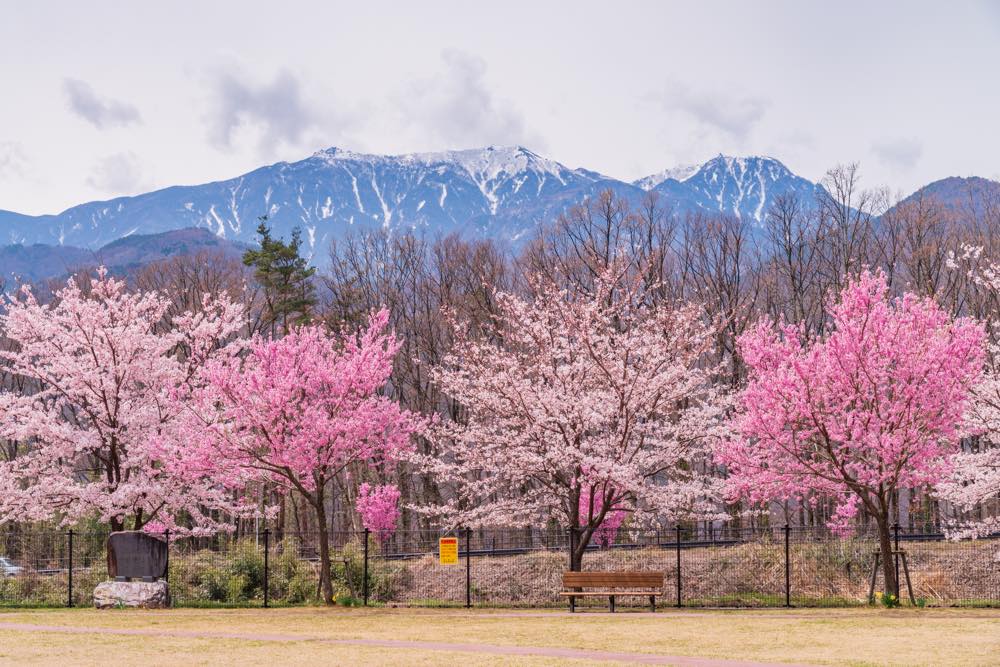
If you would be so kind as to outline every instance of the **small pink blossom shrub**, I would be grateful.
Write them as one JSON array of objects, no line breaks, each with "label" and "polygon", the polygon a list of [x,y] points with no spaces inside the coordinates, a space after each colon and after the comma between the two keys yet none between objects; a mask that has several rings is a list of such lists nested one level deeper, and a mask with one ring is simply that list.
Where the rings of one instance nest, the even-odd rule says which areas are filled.
[{"label": "small pink blossom shrub", "polygon": [[356,503],[356,508],[361,516],[364,527],[376,535],[380,542],[384,542],[395,532],[399,514],[400,490],[394,485],[372,486],[364,482],[359,488],[359,492]]}]

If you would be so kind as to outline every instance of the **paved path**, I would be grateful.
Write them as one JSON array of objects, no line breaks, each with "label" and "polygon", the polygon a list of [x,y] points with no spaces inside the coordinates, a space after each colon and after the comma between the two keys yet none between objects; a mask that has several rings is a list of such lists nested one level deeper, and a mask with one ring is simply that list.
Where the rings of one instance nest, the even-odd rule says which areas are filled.
[{"label": "paved path", "polygon": [[[37,632],[58,633],[212,639],[281,642],[314,642],[327,644],[440,651],[450,651],[505,656],[546,657],[598,661],[615,661],[636,664],[671,665],[678,667],[778,667],[778,664],[730,660],[629,652],[597,651],[571,648],[415,641],[368,639],[334,639],[318,636],[260,633],[233,633],[227,632],[66,626],[22,623],[0,623],[0,631]],[[780,663],[781,667],[809,667],[804,665],[793,666],[788,663]]]}]

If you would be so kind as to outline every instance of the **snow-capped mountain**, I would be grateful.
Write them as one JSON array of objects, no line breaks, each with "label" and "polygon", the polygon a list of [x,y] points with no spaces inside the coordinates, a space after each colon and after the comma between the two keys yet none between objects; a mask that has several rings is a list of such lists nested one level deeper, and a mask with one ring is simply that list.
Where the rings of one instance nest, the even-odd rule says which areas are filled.
[{"label": "snow-capped mountain", "polygon": [[186,227],[206,227],[222,238],[254,243],[258,217],[267,215],[276,234],[286,236],[297,226],[314,255],[324,254],[330,240],[353,228],[380,227],[446,233],[459,230],[474,235],[486,235],[517,243],[539,222],[550,219],[569,206],[606,188],[631,189],[628,185],[588,170],[572,169],[520,147],[488,147],[483,149],[389,156],[361,154],[336,148],[325,149],[300,162],[278,162],[230,180],[192,186],[177,186],[145,194],[80,205],[56,215],[30,217],[0,210],[0,239],[9,243],[45,243],[95,248],[134,233],[155,233]]},{"label": "snow-capped mountain", "polygon": [[350,186],[350,191],[338,197],[327,195],[324,206],[332,207],[330,213],[351,225],[361,222],[397,229],[428,230],[439,232],[462,231],[516,242],[538,223],[554,216],[567,206],[617,182],[594,172],[571,168],[542,157],[523,147],[491,147],[481,149],[387,156],[359,154],[334,148],[317,153],[305,163],[316,162],[328,174]]},{"label": "snow-capped mountain", "polygon": [[515,246],[527,238],[538,223],[549,221],[569,207],[608,188],[636,203],[650,190],[661,193],[675,212],[725,213],[760,221],[776,195],[793,190],[810,197],[818,186],[793,174],[780,161],[764,157],[716,157],[703,164],[673,168],[629,184],[583,168],[570,168],[522,147],[490,147],[479,149],[389,156],[364,154],[336,148],[324,149],[301,161],[276,163],[228,180],[199,185],[176,186],[144,194],[82,204],[55,215],[27,216],[0,210],[0,243],[67,245],[93,249],[134,234],[156,234],[189,227],[206,228],[223,239],[254,244],[258,217],[266,215],[276,235],[287,237],[295,227],[301,228],[307,250],[317,264],[324,264],[329,242],[353,229],[382,228],[422,232],[434,235],[458,231],[471,236],[490,237]]},{"label": "snow-capped mountain", "polygon": [[779,195],[796,193],[806,201],[812,201],[820,186],[794,174],[778,160],[766,156],[736,157],[720,155],[701,165],[678,167],[635,181],[636,186],[661,193],[682,210],[734,215],[742,219],[762,221],[770,206]]}]

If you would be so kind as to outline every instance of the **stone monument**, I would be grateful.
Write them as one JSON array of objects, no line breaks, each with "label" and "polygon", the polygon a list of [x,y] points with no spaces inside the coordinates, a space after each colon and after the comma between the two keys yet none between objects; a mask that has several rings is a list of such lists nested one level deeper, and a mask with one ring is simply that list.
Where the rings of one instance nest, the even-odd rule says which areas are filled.
[{"label": "stone monument", "polygon": [[94,605],[100,609],[126,607],[151,608],[164,608],[170,605],[169,589],[166,580],[168,561],[168,546],[165,540],[141,531],[122,531],[111,533],[107,543],[107,558],[108,572],[113,581],[100,582],[94,592]]}]

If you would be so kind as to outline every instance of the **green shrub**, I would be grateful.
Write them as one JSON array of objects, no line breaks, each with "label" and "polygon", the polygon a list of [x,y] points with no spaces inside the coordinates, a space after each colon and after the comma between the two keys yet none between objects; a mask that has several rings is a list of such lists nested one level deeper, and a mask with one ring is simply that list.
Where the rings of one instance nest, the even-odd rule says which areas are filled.
[{"label": "green shrub", "polygon": [[279,595],[278,600],[291,604],[300,604],[317,601],[316,593],[317,583],[314,577],[308,573],[298,573],[287,581],[283,597]]},{"label": "green shrub", "polygon": [[264,568],[263,553],[252,538],[234,543],[228,552],[219,553],[206,549],[191,553],[171,553],[169,582],[174,603],[181,605],[198,602],[207,602],[234,605],[263,599],[263,574]]},{"label": "green shrub", "polygon": [[0,605],[33,606],[45,607],[54,606],[64,606],[67,600],[68,588],[68,578],[64,575],[40,575],[31,574],[11,577],[0,576]]},{"label": "green shrub", "polygon": [[264,559],[262,551],[253,543],[249,541],[244,541],[236,544],[229,563],[230,571],[228,586],[229,590],[229,602],[240,602],[263,597],[264,565]]},{"label": "green shrub", "polygon": [[880,596],[880,601],[883,606],[890,609],[892,608],[896,608],[900,606],[900,602],[897,596],[891,593],[883,592]]},{"label": "green shrub", "polygon": [[205,567],[199,574],[195,575],[195,583],[200,594],[198,598],[221,602],[226,602],[229,590],[227,573],[217,568],[211,567]]},{"label": "green shrub", "polygon": [[299,548],[298,541],[293,538],[286,538],[271,554],[269,565],[269,599],[277,603],[299,604],[317,601],[318,569],[311,563],[298,557]]},{"label": "green shrub", "polygon": [[[369,600],[373,602],[387,602],[393,600],[399,594],[404,572],[404,564],[385,560],[379,554],[379,544],[373,535],[369,547],[369,563],[368,582]],[[344,546],[340,554],[340,563],[334,563],[334,586],[347,591],[353,597],[363,597],[364,583],[364,554],[363,543],[351,542]]]},{"label": "green shrub", "polygon": [[335,599],[337,605],[351,607],[362,606],[364,601],[347,595],[338,595]]}]

